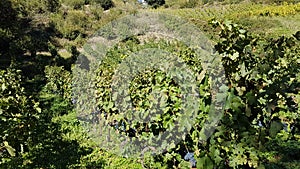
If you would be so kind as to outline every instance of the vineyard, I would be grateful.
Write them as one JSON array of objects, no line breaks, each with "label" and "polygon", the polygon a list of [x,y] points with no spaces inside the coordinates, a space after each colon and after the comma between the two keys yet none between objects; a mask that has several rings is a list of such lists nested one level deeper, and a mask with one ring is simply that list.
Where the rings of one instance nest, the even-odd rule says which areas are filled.
[{"label": "vineyard", "polygon": [[188,169],[192,168],[203,169],[296,169],[300,167],[300,1],[263,1],[233,1],[159,0],[155,1],[115,0],[62,0],[44,1],[0,0],[0,168],[7,169],[27,168],[48,169],[64,168],[153,169]]},{"label": "vineyard", "polygon": [[[266,32],[268,37],[277,37],[281,35],[290,35],[299,30],[296,29],[300,26],[298,21],[300,17],[299,14],[300,7],[299,4],[294,4],[272,5],[249,3],[244,3],[240,4],[231,4],[211,6],[205,6],[201,8],[191,9],[193,8],[177,9],[158,9],[160,12],[174,15],[189,19],[192,22],[205,30],[205,27],[207,27],[208,21],[213,19],[226,20],[231,20],[242,25],[254,33],[259,35],[266,36]],[[209,32],[210,35],[213,32]]]}]

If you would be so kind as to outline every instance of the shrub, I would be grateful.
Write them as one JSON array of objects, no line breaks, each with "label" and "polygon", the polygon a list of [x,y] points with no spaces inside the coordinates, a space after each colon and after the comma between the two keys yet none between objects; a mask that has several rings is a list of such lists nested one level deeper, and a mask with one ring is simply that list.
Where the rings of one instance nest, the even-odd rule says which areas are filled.
[{"label": "shrub", "polygon": [[165,4],[165,0],[146,0],[147,3],[151,6],[155,8],[156,8]]},{"label": "shrub", "polygon": [[71,8],[75,9],[79,9],[85,4],[85,0],[64,0],[62,1],[63,3],[64,4],[71,7]]},{"label": "shrub", "polygon": [[190,0],[186,2],[179,7],[181,8],[195,8],[199,3],[199,1],[195,0]]},{"label": "shrub", "polygon": [[56,29],[63,35],[61,36],[70,40],[74,40],[81,34],[85,34],[85,29],[87,26],[87,17],[83,12],[76,10],[71,10],[64,16],[63,16],[59,14],[52,15],[52,21],[55,25]]},{"label": "shrub", "polygon": [[110,8],[114,7],[114,4],[112,0],[94,0],[94,2],[100,4],[103,9],[106,10],[110,9]]}]

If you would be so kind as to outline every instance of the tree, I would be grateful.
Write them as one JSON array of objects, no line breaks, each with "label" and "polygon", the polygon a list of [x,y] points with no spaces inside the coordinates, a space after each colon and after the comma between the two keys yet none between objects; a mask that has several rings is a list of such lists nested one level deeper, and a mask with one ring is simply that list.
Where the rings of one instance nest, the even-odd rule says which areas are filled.
[{"label": "tree", "polygon": [[18,20],[17,16],[17,12],[12,6],[12,5],[11,1],[7,0],[1,0],[0,3],[0,50],[1,68],[6,68],[10,63],[11,58],[11,54],[16,52],[18,50],[16,46],[18,46],[16,42],[17,35],[16,37],[18,26],[17,25]]},{"label": "tree", "polygon": [[0,3],[0,28],[7,28],[11,27],[14,21],[16,21],[17,17],[17,12],[13,9],[11,1],[7,0],[1,0]]}]

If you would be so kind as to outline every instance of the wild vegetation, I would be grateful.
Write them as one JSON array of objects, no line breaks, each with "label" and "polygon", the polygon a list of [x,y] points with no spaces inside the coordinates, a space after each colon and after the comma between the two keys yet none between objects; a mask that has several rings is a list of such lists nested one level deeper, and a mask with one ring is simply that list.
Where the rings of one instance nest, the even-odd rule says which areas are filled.
[{"label": "wild vegetation", "polygon": [[[271,0],[265,1],[253,0],[249,1],[231,0],[218,1],[208,0],[199,1],[189,0],[146,1],[148,5],[141,4],[134,0],[54,0],[50,1],[34,0],[0,0],[0,158],[0,168],[10,169],[23,168],[149,168],[198,168],[213,169],[232,168],[291,169],[300,168],[300,21],[300,2],[296,0]],[[214,43],[214,50],[222,57],[220,65],[224,66],[226,81],[226,100],[223,115],[214,132],[205,142],[198,139],[202,136],[201,130],[208,115],[213,94],[210,89],[212,79],[206,74],[197,84],[201,99],[195,122],[186,136],[169,150],[157,155],[146,154],[143,158],[123,157],[104,149],[93,140],[75,108],[81,98],[74,95],[74,66],[88,38],[109,22],[127,15],[134,15],[140,11],[159,12],[182,17],[202,30]],[[95,72],[96,77],[92,77],[91,85],[95,87],[97,102],[95,106],[98,112],[110,114],[112,119],[122,125],[112,125],[111,129],[132,137],[149,137],[172,127],[182,108],[179,86],[164,72],[150,69],[136,76],[130,84],[130,95],[136,109],[147,110],[150,104],[150,92],[155,89],[165,92],[167,103],[162,115],[156,118],[150,123],[130,123],[125,119],[119,118],[118,112],[112,98],[111,83],[113,74],[120,62],[128,57],[131,53],[148,48],[157,48],[165,50],[182,59],[196,75],[200,75],[203,69],[195,51],[184,44],[167,39],[146,39],[138,35],[121,41],[106,53],[106,58]]]}]

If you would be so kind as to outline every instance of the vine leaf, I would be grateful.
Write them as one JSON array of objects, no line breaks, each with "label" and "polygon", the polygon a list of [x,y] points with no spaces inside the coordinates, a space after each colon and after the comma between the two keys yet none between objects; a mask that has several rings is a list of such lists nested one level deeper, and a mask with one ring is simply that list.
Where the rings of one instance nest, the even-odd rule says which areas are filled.
[{"label": "vine leaf", "polygon": [[11,156],[15,156],[15,149],[10,146],[7,141],[4,141],[4,146],[7,150],[8,152]]}]

